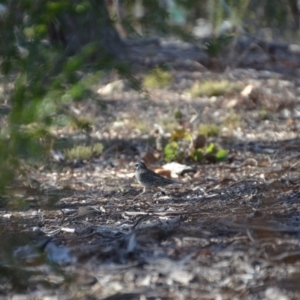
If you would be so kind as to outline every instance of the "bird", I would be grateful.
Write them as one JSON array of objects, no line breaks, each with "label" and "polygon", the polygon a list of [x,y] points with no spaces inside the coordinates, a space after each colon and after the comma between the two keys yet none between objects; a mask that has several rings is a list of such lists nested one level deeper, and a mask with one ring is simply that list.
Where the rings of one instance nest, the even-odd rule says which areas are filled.
[{"label": "bird", "polygon": [[135,163],[135,175],[136,179],[143,187],[143,192],[136,196],[135,198],[136,198],[145,193],[146,193],[147,189],[147,188],[164,186],[172,184],[184,184],[180,181],[179,181],[167,178],[164,177],[147,168],[146,164],[142,161]]}]

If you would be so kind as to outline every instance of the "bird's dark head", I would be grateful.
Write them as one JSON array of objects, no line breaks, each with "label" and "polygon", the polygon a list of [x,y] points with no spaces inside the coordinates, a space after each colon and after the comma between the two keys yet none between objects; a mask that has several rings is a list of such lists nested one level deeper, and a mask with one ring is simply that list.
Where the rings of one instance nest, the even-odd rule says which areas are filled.
[{"label": "bird's dark head", "polygon": [[135,163],[135,169],[138,170],[143,170],[147,169],[147,168],[144,162],[140,161],[140,162]]}]

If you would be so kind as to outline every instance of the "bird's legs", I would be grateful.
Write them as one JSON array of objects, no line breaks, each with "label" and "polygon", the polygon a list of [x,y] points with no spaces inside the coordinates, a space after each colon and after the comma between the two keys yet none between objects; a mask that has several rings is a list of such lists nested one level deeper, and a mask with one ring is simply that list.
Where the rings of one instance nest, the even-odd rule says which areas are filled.
[{"label": "bird's legs", "polygon": [[138,197],[150,191],[145,187],[144,187],[142,192],[136,196],[135,196],[133,200],[137,199]]}]

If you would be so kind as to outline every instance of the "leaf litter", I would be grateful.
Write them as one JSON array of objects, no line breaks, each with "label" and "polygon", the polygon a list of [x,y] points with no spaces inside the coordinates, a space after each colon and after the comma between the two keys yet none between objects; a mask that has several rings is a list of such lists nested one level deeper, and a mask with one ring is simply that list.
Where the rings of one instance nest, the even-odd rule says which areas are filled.
[{"label": "leaf litter", "polygon": [[[0,299],[10,295],[31,299],[50,297],[55,299],[296,299],[300,297],[300,248],[299,167],[300,161],[298,132],[299,126],[299,81],[295,78],[272,72],[262,75],[262,71],[235,69],[220,76],[207,71],[192,73],[195,80],[219,77],[239,78],[244,87],[241,94],[190,98],[178,93],[175,87],[187,75],[182,71],[174,71],[175,80],[170,87],[152,91],[150,100],[141,99],[137,91],[115,92],[104,98],[107,108],[103,114],[99,108],[89,139],[105,144],[102,154],[79,162],[60,160],[53,160],[50,167],[32,171],[27,175],[38,182],[38,193],[32,193],[33,189],[23,189],[17,193],[26,204],[25,209],[0,210],[1,234],[0,267],[6,276],[0,279]],[[163,153],[155,147],[151,124],[162,126],[162,117],[172,122],[174,108],[193,122],[187,125],[192,133],[199,124],[216,124],[222,128],[221,134],[209,138],[209,142],[217,143],[228,151],[227,160],[218,163],[198,162],[183,158],[186,172],[175,171],[185,186],[148,193],[133,202],[133,198],[142,190],[134,179],[134,163],[151,152],[151,168],[162,166]],[[231,129],[221,121],[228,118],[228,102],[243,122]],[[144,126],[130,122],[137,115],[145,122]],[[122,126],[113,126],[114,122],[122,122]]]}]

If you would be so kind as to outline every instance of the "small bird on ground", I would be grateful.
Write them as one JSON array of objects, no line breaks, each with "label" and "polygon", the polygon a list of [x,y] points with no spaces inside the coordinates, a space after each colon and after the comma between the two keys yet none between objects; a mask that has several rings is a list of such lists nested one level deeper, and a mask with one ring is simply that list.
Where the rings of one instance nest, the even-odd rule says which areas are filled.
[{"label": "small bird on ground", "polygon": [[147,189],[147,188],[164,186],[172,184],[183,184],[182,182],[164,177],[147,168],[147,167],[144,162],[137,162],[136,164],[135,162],[135,167],[136,171],[135,172],[135,176],[138,182],[144,187],[143,192],[135,197],[136,198],[145,193],[146,193]]}]

